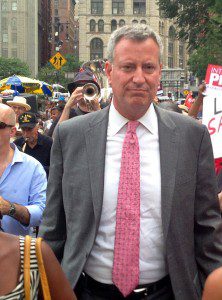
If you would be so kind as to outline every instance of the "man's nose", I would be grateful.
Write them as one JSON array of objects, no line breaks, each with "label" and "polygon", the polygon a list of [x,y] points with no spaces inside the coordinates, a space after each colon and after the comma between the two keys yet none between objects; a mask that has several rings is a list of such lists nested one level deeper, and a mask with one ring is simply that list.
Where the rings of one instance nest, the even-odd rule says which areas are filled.
[{"label": "man's nose", "polygon": [[140,67],[136,68],[136,69],[133,76],[133,82],[137,84],[143,84],[145,82],[145,78],[143,70],[141,67]]}]

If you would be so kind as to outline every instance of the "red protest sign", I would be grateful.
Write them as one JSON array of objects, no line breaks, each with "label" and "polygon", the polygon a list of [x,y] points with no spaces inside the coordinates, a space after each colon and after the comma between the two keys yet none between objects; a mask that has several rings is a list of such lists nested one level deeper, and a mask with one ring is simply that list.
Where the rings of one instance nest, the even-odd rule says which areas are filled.
[{"label": "red protest sign", "polygon": [[207,70],[205,80],[206,84],[210,86],[213,86],[222,88],[222,66],[217,65],[213,65],[209,64]]}]

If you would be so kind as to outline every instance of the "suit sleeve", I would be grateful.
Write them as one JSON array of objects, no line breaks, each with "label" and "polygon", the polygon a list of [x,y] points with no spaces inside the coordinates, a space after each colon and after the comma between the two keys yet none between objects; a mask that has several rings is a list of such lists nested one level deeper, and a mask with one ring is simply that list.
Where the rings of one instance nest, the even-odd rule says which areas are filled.
[{"label": "suit sleeve", "polygon": [[43,214],[43,219],[40,228],[39,232],[39,236],[43,237],[46,242],[50,245],[58,259],[61,260],[63,256],[64,245],[66,240],[66,221],[63,204],[62,186],[63,168],[63,163],[62,148],[59,133],[59,126],[56,131],[55,137],[51,151],[50,170],[48,185],[47,190],[47,199],[46,206],[45,210]]},{"label": "suit sleeve", "polygon": [[205,129],[202,138],[199,151],[197,175],[197,182],[195,200],[195,225],[194,229],[195,239],[195,253],[196,259],[199,269],[202,286],[204,285],[204,282],[209,273],[222,265],[222,229],[221,216],[217,192],[217,185],[214,167],[214,163],[212,147],[209,134],[206,128]]}]

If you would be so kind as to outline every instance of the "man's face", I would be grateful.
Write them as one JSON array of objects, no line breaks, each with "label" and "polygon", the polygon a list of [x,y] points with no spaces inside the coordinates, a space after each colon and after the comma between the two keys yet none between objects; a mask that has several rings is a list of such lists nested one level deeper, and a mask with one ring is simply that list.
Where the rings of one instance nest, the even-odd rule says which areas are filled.
[{"label": "man's face", "polygon": [[31,144],[35,144],[37,142],[38,136],[38,126],[37,124],[34,128],[22,127],[21,126],[22,135],[25,140],[29,145],[29,143]]},{"label": "man's face", "polygon": [[159,47],[153,39],[149,38],[144,41],[140,41],[128,40],[123,38],[117,44],[114,51],[114,60],[112,65],[109,61],[106,64],[106,71],[109,82],[113,90],[113,103],[118,112],[127,118],[132,120],[140,118],[146,112],[156,95],[156,94],[160,80],[161,72],[161,65],[159,59]]},{"label": "man's face", "polygon": [[26,112],[26,108],[22,106],[18,105],[14,106],[11,106],[14,111],[16,115],[16,119],[18,119],[19,115],[25,112]]},{"label": "man's face", "polygon": [[9,119],[5,113],[5,111],[1,111],[1,108],[0,111],[0,149],[5,146],[10,144],[10,138],[14,136],[16,132],[16,127],[11,124]]}]

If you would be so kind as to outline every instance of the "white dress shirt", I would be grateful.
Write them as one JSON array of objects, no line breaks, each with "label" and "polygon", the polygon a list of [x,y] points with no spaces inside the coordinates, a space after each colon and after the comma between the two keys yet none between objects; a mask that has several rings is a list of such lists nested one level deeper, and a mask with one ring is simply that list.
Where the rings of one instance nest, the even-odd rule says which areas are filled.
[{"label": "white dress shirt", "polygon": [[[141,197],[140,210],[140,255],[139,259],[140,271],[140,284],[148,283],[157,281],[166,275],[165,254],[165,250],[163,238],[161,211],[161,184],[160,161],[159,147],[158,124],[156,113],[152,103],[149,109],[144,116],[138,120],[140,123],[136,131],[138,137],[140,148],[140,177],[141,181],[140,188]],[[85,272],[96,280],[103,283],[112,284],[112,273],[115,233],[117,197],[120,173],[121,159],[121,151],[126,131],[126,124],[128,120],[118,113],[113,104],[111,104],[109,115],[105,162],[104,189],[103,202],[101,218],[97,236],[93,247],[84,269]]]}]

